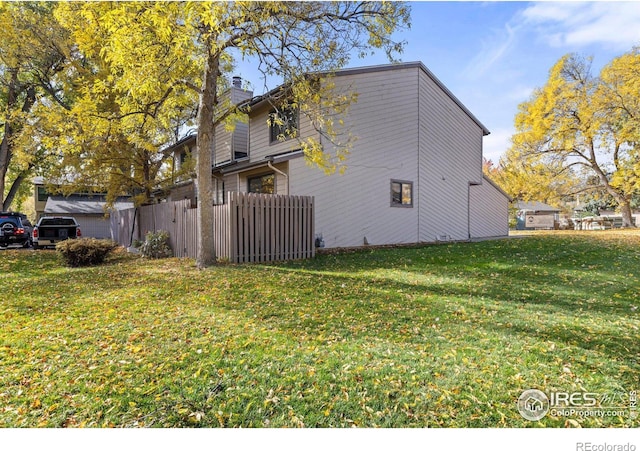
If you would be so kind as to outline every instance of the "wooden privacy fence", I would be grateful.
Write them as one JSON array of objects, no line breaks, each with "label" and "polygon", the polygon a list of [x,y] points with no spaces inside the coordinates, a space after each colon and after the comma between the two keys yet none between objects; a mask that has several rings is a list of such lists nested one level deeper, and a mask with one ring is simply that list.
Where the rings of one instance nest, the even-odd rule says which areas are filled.
[{"label": "wooden privacy fence", "polygon": [[223,226],[219,228],[221,235],[214,235],[215,242],[220,244],[216,246],[216,255],[225,257],[234,262],[261,262],[309,258],[315,256],[314,216],[313,197],[299,196],[269,195],[251,193],[229,192],[227,204],[214,207],[214,230],[218,224],[226,224],[227,229]]},{"label": "wooden privacy fence", "polygon": [[168,232],[171,249],[176,257],[195,257],[199,238],[196,216],[197,209],[191,207],[191,201],[187,199],[178,201],[147,205],[136,209],[118,210],[111,213],[110,220],[112,239],[125,247],[131,246],[134,240],[143,241],[147,232],[155,232],[163,230]]},{"label": "wooden privacy fence", "polygon": [[[229,192],[226,204],[214,206],[213,231],[215,254],[218,259],[236,263],[249,262],[262,262],[309,258],[315,256],[315,243],[313,197],[273,195],[249,193]],[[175,256],[196,258],[199,234],[197,220],[197,209],[192,207],[189,199],[179,201],[162,203],[126,210],[114,211],[111,216],[111,226],[112,238],[123,246],[130,246],[133,240],[143,240],[146,232],[164,230],[169,233],[170,244]]]}]

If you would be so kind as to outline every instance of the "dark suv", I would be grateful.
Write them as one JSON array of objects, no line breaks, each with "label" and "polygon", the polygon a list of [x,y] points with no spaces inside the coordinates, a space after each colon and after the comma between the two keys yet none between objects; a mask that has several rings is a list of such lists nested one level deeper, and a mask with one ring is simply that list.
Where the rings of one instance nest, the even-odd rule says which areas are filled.
[{"label": "dark suv", "polygon": [[10,244],[19,244],[25,247],[29,247],[31,244],[32,237],[31,239],[32,228],[31,224],[23,214],[14,212],[0,212],[0,247],[6,248]]}]

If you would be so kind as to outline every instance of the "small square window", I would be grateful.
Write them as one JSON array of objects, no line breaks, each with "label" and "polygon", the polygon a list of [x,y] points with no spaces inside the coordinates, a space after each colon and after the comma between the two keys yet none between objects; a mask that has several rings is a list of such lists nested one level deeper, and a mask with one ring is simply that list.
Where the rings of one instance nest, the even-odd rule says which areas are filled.
[{"label": "small square window", "polygon": [[286,107],[282,109],[271,112],[269,116],[270,138],[270,142],[273,143],[287,140],[296,137],[298,133],[298,112],[297,108]]},{"label": "small square window", "polygon": [[395,180],[391,180],[391,207],[413,207],[413,182]]}]

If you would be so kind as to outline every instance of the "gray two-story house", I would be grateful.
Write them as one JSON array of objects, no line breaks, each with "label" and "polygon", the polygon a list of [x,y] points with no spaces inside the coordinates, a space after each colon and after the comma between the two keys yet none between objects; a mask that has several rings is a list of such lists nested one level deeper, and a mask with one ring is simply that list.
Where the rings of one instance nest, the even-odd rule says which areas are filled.
[{"label": "gray two-story house", "polygon": [[298,140],[318,133],[305,118],[289,111],[284,119],[296,129],[290,139],[282,140],[281,125],[269,120],[275,112],[272,103],[264,96],[253,102],[250,107],[247,152],[229,152],[227,147],[214,149],[214,166],[212,170],[217,202],[224,202],[224,192],[233,191],[314,196],[316,241],[327,248],[460,240],[508,235],[508,213],[509,197],[482,173],[483,138],[489,131],[422,63],[414,62],[340,70],[332,80],[338,92],[355,91],[359,95],[344,118],[344,126],[356,139],[345,163],[346,172],[330,174],[307,164]]}]

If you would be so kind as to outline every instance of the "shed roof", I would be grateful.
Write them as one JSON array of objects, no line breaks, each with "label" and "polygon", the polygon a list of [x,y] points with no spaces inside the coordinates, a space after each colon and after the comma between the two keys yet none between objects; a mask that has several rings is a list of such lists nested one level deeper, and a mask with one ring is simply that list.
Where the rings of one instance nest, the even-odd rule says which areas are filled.
[{"label": "shed roof", "polygon": [[518,201],[517,203],[517,207],[519,210],[534,211],[560,212],[560,209],[550,206],[541,202],[535,201],[530,202]]},{"label": "shed roof", "polygon": [[[44,211],[45,214],[66,214],[70,215],[77,214],[85,214],[104,215],[105,211],[106,202],[103,197],[94,197],[90,198],[79,196],[52,196],[48,198]],[[129,201],[119,200],[114,203],[113,208],[117,210],[122,209],[133,208],[133,203]]]}]

